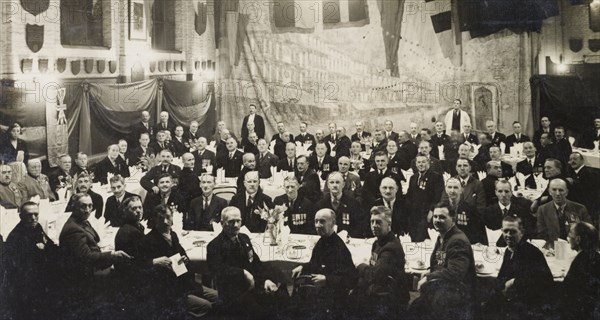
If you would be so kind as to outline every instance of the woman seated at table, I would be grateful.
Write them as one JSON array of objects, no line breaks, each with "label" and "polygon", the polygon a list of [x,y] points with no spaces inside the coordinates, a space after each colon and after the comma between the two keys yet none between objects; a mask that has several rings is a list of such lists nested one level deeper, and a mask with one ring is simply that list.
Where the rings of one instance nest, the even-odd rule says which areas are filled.
[{"label": "woman seated at table", "polygon": [[562,284],[561,310],[564,319],[590,319],[598,316],[598,310],[600,310],[600,253],[598,253],[598,231],[594,226],[586,222],[578,222],[571,227],[568,238],[571,248],[579,252],[572,262],[568,272]]},{"label": "woman seated at table", "polygon": [[26,142],[18,137],[22,134],[22,128],[20,124],[15,122],[10,125],[5,133],[0,138],[0,162],[3,161],[6,163],[17,161],[27,163],[29,159],[29,153],[28,148]]},{"label": "woman seated at table", "polygon": [[[194,273],[189,271],[177,276],[174,271],[173,263],[188,265],[190,261],[183,248],[176,233],[172,231],[173,219],[172,212],[168,206],[160,205],[153,208],[152,220],[154,227],[150,232],[141,239],[138,249],[137,263],[141,265],[140,276],[143,282],[140,292],[147,299],[143,305],[136,306],[136,316],[143,314],[157,319],[166,318],[184,318],[179,314],[180,310],[185,310],[192,315],[198,317],[205,315],[212,309],[212,304],[216,302],[217,296],[217,291],[196,283]],[[180,255],[176,260],[172,259],[176,254]]]}]

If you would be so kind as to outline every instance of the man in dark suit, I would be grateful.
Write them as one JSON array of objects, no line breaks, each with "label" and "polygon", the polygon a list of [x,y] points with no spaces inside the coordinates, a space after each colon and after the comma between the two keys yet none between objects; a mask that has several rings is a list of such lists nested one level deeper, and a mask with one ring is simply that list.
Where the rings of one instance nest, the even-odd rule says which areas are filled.
[{"label": "man in dark suit", "polygon": [[[140,134],[140,137],[137,146],[131,149],[127,154],[128,161],[130,165],[142,165],[147,168],[148,165],[146,157],[153,157],[157,154],[155,150],[149,146],[150,141],[150,137],[148,133],[144,132]],[[146,163],[142,163],[144,159]]]},{"label": "man in dark suit", "polygon": [[462,143],[476,144],[477,145],[479,144],[479,140],[477,136],[471,132],[473,126],[469,123],[463,125],[463,129],[461,135],[460,133],[460,137],[459,141]]},{"label": "man in dark suit", "polygon": [[177,126],[175,127],[173,139],[170,142],[175,157],[181,157],[181,155],[187,152],[189,152],[190,147],[186,145],[187,141],[183,138],[184,131],[183,126]]},{"label": "man in dark suit", "polygon": [[161,174],[166,173],[170,174],[174,179],[178,179],[181,172],[181,168],[175,165],[171,164],[173,157],[171,151],[164,149],[159,154],[160,160],[160,164],[150,169],[140,180],[140,185],[146,190],[150,193],[158,194],[159,190],[156,185],[157,179]]},{"label": "man in dark suit", "polygon": [[393,129],[393,122],[390,120],[386,120],[384,123],[384,133],[385,137],[388,141],[391,140],[397,141],[398,139],[398,133],[394,132]]},{"label": "man in dark suit", "polygon": [[292,278],[296,279],[303,275],[306,279],[305,283],[314,286],[313,290],[308,291],[305,295],[299,295],[295,297],[300,305],[298,309],[301,318],[314,319],[320,318],[326,313],[334,319],[342,318],[348,311],[347,299],[350,290],[355,287],[358,275],[350,252],[344,242],[334,230],[336,223],[336,213],[329,209],[320,209],[315,215],[315,222],[316,232],[320,237],[313,249],[310,261],[292,270]]},{"label": "man in dark suit", "polygon": [[173,212],[179,212],[183,214],[183,219],[182,223],[184,222],[187,215],[187,207],[183,196],[173,188],[172,177],[167,173],[163,173],[157,179],[157,183],[156,187],[160,190],[158,194],[148,193],[143,203],[144,211],[143,220],[148,220],[148,228],[152,228],[152,224],[154,219],[153,214],[155,207],[159,205],[163,205]]},{"label": "man in dark suit", "polygon": [[383,153],[376,153],[374,158],[376,169],[366,174],[363,186],[362,198],[364,203],[372,203],[381,196],[379,189],[381,182],[384,177],[390,177],[396,181],[398,188],[397,198],[402,198],[401,181],[405,179],[403,175],[395,173],[387,169],[388,159],[387,154]]},{"label": "man in dark suit", "polygon": [[227,201],[217,196],[213,192],[215,185],[215,177],[210,174],[204,174],[200,176],[200,189],[202,190],[202,194],[191,201],[188,211],[188,215],[184,225],[184,230],[213,231],[213,227],[212,223],[220,223],[221,219],[221,212],[227,205]]},{"label": "man in dark suit", "polygon": [[326,208],[334,211],[338,227],[338,232],[345,229],[351,237],[357,237],[361,238],[365,236],[365,233],[368,229],[368,219],[359,203],[347,193],[343,193],[344,185],[344,180],[342,175],[338,172],[334,172],[329,175],[327,182],[329,190],[329,196],[324,197],[316,204],[317,210]]},{"label": "man in dark suit", "polygon": [[418,146],[421,141],[421,138],[419,130],[417,123],[413,122],[411,122],[409,126],[409,131],[408,133],[410,141],[417,146]]},{"label": "man in dark suit", "polygon": [[[425,140],[420,142],[418,146],[418,156],[425,156],[429,161],[430,166],[429,167],[431,170],[441,175],[444,171],[440,160],[430,155],[431,150],[431,143]],[[414,173],[418,171],[416,165],[416,158],[411,161],[411,167]],[[468,148],[467,146],[464,147]],[[467,153],[468,156],[468,150]],[[460,145],[459,148],[460,150]]]},{"label": "man in dark suit", "polygon": [[569,162],[569,170],[567,170],[567,176],[566,180],[572,185],[569,194],[569,200],[580,203],[586,207],[592,219],[593,223],[597,225],[600,212],[600,184],[597,182],[600,181],[600,175],[597,170],[584,165],[585,161],[582,155],[578,152],[575,152],[570,155]]},{"label": "man in dark suit", "polygon": [[461,144],[459,140],[460,140],[460,133],[453,129],[450,133],[450,137],[448,141],[444,145],[443,151],[444,155],[444,161],[446,164],[446,169],[457,160],[459,156],[459,149]]},{"label": "man in dark suit", "polygon": [[246,226],[250,232],[264,232],[267,225],[267,221],[262,219],[255,211],[259,211],[263,209],[268,210],[274,208],[272,200],[269,196],[264,194],[260,188],[260,180],[256,171],[250,171],[245,175],[244,180],[245,192],[239,192],[230,200],[230,206],[233,206],[239,209],[242,214],[242,224]]},{"label": "man in dark suit", "polygon": [[[90,176],[82,172],[77,178],[74,184],[75,193],[83,193],[88,194],[91,198],[93,202],[93,208],[95,212],[95,216],[98,220],[103,215],[104,203],[102,196],[98,194],[91,190],[91,184],[92,184]],[[72,212],[75,208],[76,203],[73,195],[67,204],[64,212]]]},{"label": "man in dark suit", "polygon": [[257,154],[259,153],[257,144],[258,140],[258,136],[257,136],[256,132],[252,132],[248,134],[248,138],[246,142],[243,146],[244,153],[248,153]]},{"label": "man in dark suit", "polygon": [[[362,186],[360,178],[357,172],[351,172],[349,171],[351,164],[349,157],[340,157],[338,160],[338,170],[342,175],[344,179],[344,191],[348,193],[353,197],[360,203],[362,203]],[[323,190],[323,194],[327,194],[329,192],[327,184],[325,184]]]},{"label": "man in dark suit", "polygon": [[[457,176],[453,176],[458,180],[462,187],[461,194],[461,200],[463,200],[470,205],[477,208],[477,210],[481,210],[486,207],[487,201],[486,195],[483,186],[479,180],[473,177],[471,165],[467,159],[458,159],[456,165]],[[448,193],[443,193],[442,198],[442,203],[448,200]]]},{"label": "man in dark suit", "polygon": [[492,160],[486,164],[486,176],[482,179],[480,181],[484,190],[486,197],[486,207],[494,203],[498,200],[495,194],[495,185],[498,180],[502,177],[502,171],[500,162]]},{"label": "man in dark suit", "polygon": [[94,181],[99,182],[104,185],[108,183],[107,177],[109,173],[116,175],[120,175],[123,177],[130,177],[129,169],[124,160],[119,157],[119,150],[118,145],[114,144],[107,147],[107,156],[94,166]]},{"label": "man in dark suit", "polygon": [[294,142],[300,142],[302,146],[313,146],[316,144],[316,140],[314,136],[311,134],[307,132],[307,123],[305,122],[301,122],[299,126],[300,132],[300,134],[299,134],[295,137]]},{"label": "man in dark suit", "polygon": [[553,248],[555,242],[558,238],[565,239],[567,238],[570,226],[578,222],[586,222],[591,223],[591,219],[586,208],[580,204],[566,199],[569,192],[566,180],[558,178],[550,181],[548,188],[552,201],[540,206],[537,211],[537,229],[539,237],[546,240],[545,248]]},{"label": "man in dark suit", "polygon": [[320,143],[318,141],[314,153],[310,156],[309,163],[310,168],[316,171],[320,176],[322,180],[326,180],[330,173],[337,170],[336,162],[334,158],[327,154],[327,149],[325,143]]},{"label": "man in dark suit", "polygon": [[125,182],[123,177],[119,175],[115,175],[109,179],[110,188],[113,194],[107,198],[106,203],[104,214],[105,222],[110,222],[110,225],[114,227],[119,227],[123,223],[120,220],[120,206],[124,201],[126,199],[131,197],[135,195],[135,194],[125,191]]},{"label": "man in dark suit", "polygon": [[245,153],[242,157],[242,161],[243,165],[239,175],[238,175],[236,183],[238,193],[243,192],[245,191],[244,182],[244,178],[246,174],[247,173],[251,171],[256,171],[256,158],[254,154],[249,153]]},{"label": "man in dark suit", "polygon": [[64,188],[71,183],[71,177],[70,172],[72,164],[71,156],[65,154],[58,156],[58,166],[51,170],[48,174],[49,184],[51,189],[54,194],[56,199],[60,199],[59,198],[57,191],[58,188]]},{"label": "man in dark suit", "polygon": [[539,129],[534,132],[534,135],[532,141],[537,150],[540,150],[542,146],[541,140],[542,134],[546,133],[547,134],[550,141],[554,141],[554,131],[552,127],[551,126],[551,122],[547,116],[543,116],[540,121],[541,125]]},{"label": "man in dark suit", "polygon": [[391,210],[392,220],[391,230],[398,235],[404,235],[410,232],[410,212],[406,209],[404,200],[397,196],[397,192],[400,187],[396,183],[393,178],[388,177],[383,178],[379,187],[381,198],[379,198],[365,207],[365,211],[369,211],[369,208],[381,206],[385,207]]},{"label": "man in dark suit", "polygon": [[274,318],[279,308],[285,307],[286,285],[270,274],[254,250],[248,235],[239,232],[242,225],[242,215],[238,207],[225,207],[221,215],[222,232],[207,245],[207,261],[209,269],[216,278],[217,287],[219,294],[218,300],[223,310],[238,315],[243,315],[255,319],[265,319],[270,316]]},{"label": "man in dark suit", "polygon": [[335,144],[338,138],[337,131],[337,124],[333,122],[332,122],[328,124],[329,134],[324,137],[323,140],[328,146],[328,150],[329,149],[331,148],[333,144]]},{"label": "man in dark suit", "polygon": [[426,156],[420,155],[415,158],[416,166],[415,174],[410,178],[408,190],[406,197],[406,201],[410,214],[410,235],[413,242],[421,242],[428,238],[428,224],[427,217],[429,213],[441,199],[442,192],[444,191],[444,182],[442,176],[438,173],[430,169],[430,161]]},{"label": "man in dark suit", "polygon": [[495,146],[491,142],[491,138],[489,134],[485,133],[479,133],[479,139],[481,143],[477,153],[473,158],[473,162],[475,162],[475,167],[472,168],[474,172],[477,171],[484,171],[486,163],[491,160],[490,152],[490,148]]},{"label": "man in dark suit", "polygon": [[287,131],[283,122],[278,122],[277,127],[278,133],[274,135],[271,139],[271,143],[275,140],[275,144],[273,148],[274,154],[280,159],[285,158],[285,153],[286,143],[294,141],[293,135]]},{"label": "man in dark suit", "polygon": [[445,192],[447,199],[442,199],[441,203],[448,206],[452,210],[456,212],[457,218],[456,224],[467,236],[472,244],[480,243],[488,246],[488,242],[484,224],[480,216],[479,211],[476,207],[464,200],[463,189],[459,178],[454,177],[449,179],[446,181]]},{"label": "man in dark suit", "polygon": [[8,235],[3,245],[2,260],[2,269],[4,278],[3,287],[3,316],[16,319],[28,319],[43,318],[48,316],[47,311],[52,304],[46,292],[52,292],[55,275],[51,267],[56,265],[63,261],[53,261],[56,257],[51,254],[59,249],[54,242],[47,236],[38,222],[39,212],[38,203],[27,201],[18,209],[20,221]]},{"label": "man in dark suit", "polygon": [[276,206],[281,205],[285,205],[288,209],[283,213],[286,220],[285,224],[289,227],[292,233],[309,234],[314,234],[314,204],[315,202],[301,196],[299,193],[300,184],[296,178],[287,176],[284,180],[284,186],[285,194],[275,197],[274,202]]},{"label": "man in dark suit", "polygon": [[206,149],[207,141],[205,137],[201,137],[196,140],[195,149],[191,154],[195,156],[195,161],[196,171],[202,173],[213,173],[213,170],[207,170],[211,167],[216,170],[216,158],[215,153],[211,151]]},{"label": "man in dark suit", "polygon": [[250,103],[249,108],[249,114],[245,116],[242,123],[241,134],[242,138],[248,137],[248,123],[253,123],[254,127],[254,131],[257,135],[259,139],[265,138],[265,126],[263,118],[260,115],[256,114],[256,105]]},{"label": "man in dark suit", "polygon": [[195,121],[191,121],[189,129],[184,132],[182,137],[185,145],[188,149],[194,146],[196,143],[195,141],[201,137],[199,132],[198,130],[199,126],[198,122],[194,120]]},{"label": "man in dark suit", "polygon": [[466,234],[457,227],[458,212],[452,210],[447,206],[440,205],[433,211],[433,225],[439,233],[430,261],[431,272],[423,276],[418,285],[420,295],[411,305],[410,310],[417,318],[434,319],[470,319],[475,318],[476,305],[475,298],[475,286],[476,278],[474,257],[471,244]]},{"label": "man in dark suit", "polygon": [[154,141],[150,142],[149,146],[158,153],[163,150],[168,150],[174,153],[174,149],[170,141],[167,141],[168,130],[161,130],[156,132],[155,139]]},{"label": "man in dark suit", "polygon": [[504,254],[503,262],[498,274],[494,291],[486,306],[490,313],[508,314],[516,318],[529,318],[532,314],[539,315],[543,314],[542,307],[547,303],[554,286],[552,274],[543,253],[534,245],[528,242],[524,236],[524,229],[520,218],[508,216],[503,219],[502,224],[503,237],[508,245],[507,249]]},{"label": "man in dark suit", "polygon": [[500,143],[504,142],[505,144],[506,139],[505,135],[497,131],[497,127],[495,122],[491,120],[487,120],[486,123],[487,132],[490,139],[491,145],[497,146],[500,147]]},{"label": "man in dark suit", "polygon": [[308,159],[306,155],[301,155],[296,159],[297,163],[297,168],[295,172],[295,177],[299,184],[298,192],[302,198],[304,198],[314,203],[320,200],[322,195],[321,190],[319,177],[315,171],[309,167]]},{"label": "man in dark suit", "polygon": [[540,146],[537,150],[537,154],[539,158],[540,158],[542,162],[545,162],[545,160],[551,158],[555,158],[555,150],[553,141],[551,139],[550,135],[546,133],[542,133],[540,139]]},{"label": "man in dark suit", "polygon": [[71,176],[74,176],[80,174],[81,172],[85,172],[86,174],[90,175],[93,173],[90,167],[88,167],[88,156],[84,153],[79,151],[76,155],[74,162],[76,163],[71,167],[71,169],[69,172]]},{"label": "man in dark suit", "polygon": [[87,220],[95,207],[89,194],[83,193],[78,193],[73,196],[73,210],[71,215],[64,225],[60,233],[59,242],[65,256],[65,260],[63,264],[66,281],[62,283],[64,291],[66,295],[64,298],[75,306],[80,307],[79,303],[86,303],[86,298],[90,295],[91,283],[94,271],[105,269],[111,266],[114,262],[130,260],[132,258],[123,251],[108,252],[102,252],[98,245],[100,239],[97,233]]},{"label": "man in dark suit", "polygon": [[[507,216],[517,217],[521,219],[525,239],[533,239],[537,236],[536,229],[536,217],[530,213],[531,202],[525,198],[519,197],[514,197],[512,191],[512,185],[507,180],[497,180],[495,187],[495,195],[498,200],[482,210],[481,215],[486,227],[492,230],[501,230],[503,218]],[[501,247],[506,247],[505,238],[501,236],[496,242],[496,246]],[[494,239],[487,239],[492,243],[496,240]]]},{"label": "man in dark suit", "polygon": [[257,170],[261,179],[271,178],[272,176],[271,168],[277,166],[278,160],[277,156],[273,155],[272,153],[268,151],[268,145],[265,139],[259,139],[257,145],[258,151],[260,151],[256,155]]},{"label": "man in dark suit", "polygon": [[147,133],[150,137],[154,137],[155,132],[153,127],[150,123],[150,113],[147,111],[142,111],[141,116],[141,121],[133,125],[130,132],[129,139],[129,143],[132,147],[138,145],[138,142],[142,133]]},{"label": "man in dark suit", "polygon": [[388,141],[385,137],[383,130],[377,129],[374,130],[373,136],[374,138],[371,144],[371,154],[373,155],[380,151],[381,151],[385,152],[387,147],[387,141]]},{"label": "man in dark suit", "polygon": [[285,148],[285,157],[281,158],[280,159],[277,164],[277,172],[281,171],[294,172],[296,168],[296,147],[295,143],[291,142],[287,142]]},{"label": "man in dark suit", "polygon": [[215,170],[222,167],[225,171],[225,177],[231,178],[238,177],[241,171],[243,153],[237,149],[237,142],[232,138],[227,139],[227,153],[217,154],[217,166]]},{"label": "man in dark suit", "polygon": [[587,131],[583,133],[582,137],[579,140],[577,146],[583,148],[590,149],[594,149],[595,147],[594,141],[600,141],[600,116],[596,116],[594,120],[594,123],[593,128],[588,129]]},{"label": "man in dark suit", "polygon": [[418,152],[417,146],[410,140],[410,135],[405,131],[403,130],[398,133],[398,139],[397,137],[398,145],[398,151],[402,158],[408,159],[405,165],[401,166],[403,170],[407,170],[410,166],[410,162],[415,158]]},{"label": "man in dark suit", "polygon": [[444,122],[439,121],[435,123],[435,134],[431,136],[430,143],[431,141],[431,155],[440,160],[440,156],[438,147],[442,146],[446,144],[450,138],[445,132],[444,126]]},{"label": "man in dark suit", "polygon": [[350,138],[346,135],[346,129],[343,127],[339,127],[336,131],[337,137],[337,141],[336,139],[335,145],[332,149],[332,151],[335,151],[335,158],[338,158],[342,156],[350,156],[350,152],[351,142]]},{"label": "man in dark suit", "polygon": [[514,144],[518,143],[522,143],[531,141],[531,139],[526,135],[522,134],[521,130],[522,130],[521,122],[515,121],[513,123],[513,134],[510,135],[506,137],[505,145],[505,153],[510,153],[510,147],[514,146]]},{"label": "man in dark suit", "polygon": [[162,111],[159,116],[159,123],[154,126],[154,133],[156,134],[160,131],[166,130],[170,132],[173,137],[174,134],[175,126],[169,122],[169,113],[165,111]]},{"label": "man in dark suit", "polygon": [[382,206],[370,208],[370,220],[371,230],[376,239],[372,247],[371,259],[368,264],[363,263],[358,266],[359,278],[357,287],[351,295],[355,304],[359,317],[366,318],[373,314],[386,315],[390,318],[396,317],[405,312],[409,299],[409,291],[405,281],[405,255],[400,241],[391,229],[393,219],[390,209]]},{"label": "man in dark suit", "polygon": [[509,164],[505,162],[502,162],[501,156],[501,152],[500,147],[491,146],[489,150],[490,160],[491,161],[495,161],[500,162],[501,167],[502,171],[502,177],[507,178],[514,176],[513,167]]},{"label": "man in dark suit", "polygon": [[185,201],[187,207],[188,207],[192,199],[196,197],[200,192],[199,183],[199,179],[198,177],[201,173],[197,170],[197,166],[195,164],[195,157],[191,153],[187,152],[182,155],[183,168],[181,171],[179,178],[177,191],[182,195]]},{"label": "man in dark suit", "polygon": [[557,126],[554,131],[556,140],[554,144],[554,154],[555,158],[561,161],[565,165],[567,164],[571,153],[572,153],[572,147],[570,143],[565,135],[565,129],[561,126]]},{"label": "man in dark suit", "polygon": [[172,230],[173,220],[173,213],[168,207],[161,205],[153,208],[152,216],[154,228],[141,239],[138,250],[140,255],[136,259],[142,267],[143,282],[139,292],[144,295],[145,300],[141,307],[140,313],[146,317],[161,315],[168,317],[176,315],[183,309],[197,317],[205,315],[212,309],[212,305],[217,302],[217,291],[203,286],[197,285],[195,281],[195,273],[189,272],[179,275],[175,274],[171,265],[173,256],[178,254],[182,257],[176,263],[185,265],[189,268],[190,260],[180,242],[177,234]]},{"label": "man in dark suit", "polygon": [[530,175],[525,181],[525,186],[520,186],[535,189],[537,188],[534,177],[534,173],[540,173],[543,171],[544,159],[542,159],[536,155],[536,150],[534,144],[531,142],[525,142],[523,145],[523,152],[526,157],[527,158],[517,163],[516,170],[526,176]]},{"label": "man in dark suit", "polygon": [[369,139],[371,137],[371,133],[366,131],[364,131],[364,122],[362,121],[358,121],[355,123],[356,129],[356,133],[352,134],[351,139],[352,142],[358,141],[361,145],[362,151],[366,151],[366,145],[364,142],[365,139]]}]

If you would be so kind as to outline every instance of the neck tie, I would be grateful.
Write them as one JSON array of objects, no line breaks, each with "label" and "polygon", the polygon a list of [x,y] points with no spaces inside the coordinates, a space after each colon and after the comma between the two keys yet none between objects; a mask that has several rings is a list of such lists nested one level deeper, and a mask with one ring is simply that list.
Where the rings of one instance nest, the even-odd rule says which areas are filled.
[{"label": "neck tie", "polygon": [[294,200],[290,198],[289,201],[289,208],[293,208],[294,202]]},{"label": "neck tie", "polygon": [[464,188],[466,184],[465,180],[461,180],[461,184],[463,188]]},{"label": "neck tie", "polygon": [[253,196],[249,196],[248,198],[247,207],[252,207],[253,203]]},{"label": "neck tie", "polygon": [[379,170],[379,175],[382,176],[383,174],[383,170]]},{"label": "neck tie", "polygon": [[165,195],[162,195],[161,202],[163,205],[167,205],[168,199],[169,198]]},{"label": "neck tie", "polygon": [[288,160],[289,162],[289,167],[293,169],[293,165],[292,160]]},{"label": "neck tie", "polygon": [[502,209],[503,216],[507,216],[508,215],[508,211],[507,208],[503,208],[505,209]]},{"label": "neck tie", "polygon": [[230,153],[229,156],[230,161],[233,157],[233,153]]},{"label": "neck tie", "polygon": [[362,139],[362,133],[358,133],[358,139]]},{"label": "neck tie", "polygon": [[334,197],[332,200],[332,206],[334,210],[334,211],[338,209],[339,205],[340,204],[338,199]]},{"label": "neck tie", "polygon": [[163,166],[162,171],[164,173],[168,172],[168,167],[167,166]]},{"label": "neck tie", "polygon": [[208,206],[208,197],[204,197],[203,208],[204,209],[206,209]]}]

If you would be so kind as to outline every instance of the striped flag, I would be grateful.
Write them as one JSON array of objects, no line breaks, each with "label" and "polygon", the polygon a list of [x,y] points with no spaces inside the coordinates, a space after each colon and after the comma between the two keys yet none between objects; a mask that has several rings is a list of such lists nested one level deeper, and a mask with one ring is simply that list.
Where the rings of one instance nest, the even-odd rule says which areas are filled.
[{"label": "striped flag", "polygon": [[301,32],[306,33],[313,32],[317,25],[322,25],[323,29],[327,29],[349,27],[359,27],[369,24],[369,17],[367,0],[274,0],[269,2],[272,29],[274,33],[291,32]]},{"label": "striped flag", "polygon": [[426,0],[426,5],[427,11],[431,13],[430,18],[442,52],[445,57],[451,60],[454,65],[458,66],[462,65],[462,34],[459,26],[458,11],[458,5],[457,0]]}]

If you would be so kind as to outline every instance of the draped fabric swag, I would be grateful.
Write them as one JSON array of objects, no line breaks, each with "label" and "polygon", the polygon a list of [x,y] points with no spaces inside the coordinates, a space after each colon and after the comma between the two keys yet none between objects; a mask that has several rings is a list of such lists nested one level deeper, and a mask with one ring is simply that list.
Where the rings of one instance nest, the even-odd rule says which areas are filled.
[{"label": "draped fabric swag", "polygon": [[122,138],[128,139],[133,124],[140,121],[140,115],[142,111],[148,111],[151,116],[151,123],[157,123],[159,113],[164,110],[170,113],[170,123],[187,127],[193,119],[199,122],[201,134],[207,137],[213,133],[216,121],[214,100],[211,91],[204,81],[179,81],[154,79],[146,81],[124,84],[101,84],[84,82],[70,94],[71,100],[67,102],[68,129],[70,150],[76,150],[90,155],[105,152],[107,146]]}]

